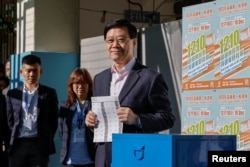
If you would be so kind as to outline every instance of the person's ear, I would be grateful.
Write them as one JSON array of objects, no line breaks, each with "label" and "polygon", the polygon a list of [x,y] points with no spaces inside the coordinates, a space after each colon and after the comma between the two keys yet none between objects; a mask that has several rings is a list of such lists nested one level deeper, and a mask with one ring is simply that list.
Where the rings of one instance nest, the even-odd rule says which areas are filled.
[{"label": "person's ear", "polygon": [[19,72],[20,75],[24,75],[21,73],[23,73],[22,69],[20,69]]},{"label": "person's ear", "polygon": [[137,45],[137,38],[134,38],[133,41],[133,43],[134,49]]}]

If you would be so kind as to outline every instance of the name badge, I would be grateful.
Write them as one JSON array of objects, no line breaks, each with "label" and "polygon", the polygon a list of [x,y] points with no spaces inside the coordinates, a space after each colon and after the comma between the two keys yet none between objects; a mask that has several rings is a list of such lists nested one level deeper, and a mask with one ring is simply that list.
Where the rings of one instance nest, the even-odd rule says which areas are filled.
[{"label": "name badge", "polygon": [[24,126],[30,130],[32,130],[32,120],[28,119],[25,119],[24,122]]},{"label": "name badge", "polygon": [[84,142],[85,140],[85,131],[81,129],[76,129],[74,133],[74,141],[73,139],[74,143],[79,142]]}]

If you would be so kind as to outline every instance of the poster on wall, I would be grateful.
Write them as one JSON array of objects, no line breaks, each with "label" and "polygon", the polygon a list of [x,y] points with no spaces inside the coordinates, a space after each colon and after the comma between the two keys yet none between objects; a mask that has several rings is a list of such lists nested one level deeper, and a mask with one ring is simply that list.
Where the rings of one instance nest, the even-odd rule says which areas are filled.
[{"label": "poster on wall", "polygon": [[210,89],[211,90],[198,90],[184,91],[182,94],[182,134],[202,135],[203,134],[218,134],[215,130],[215,124],[214,120],[216,120],[217,116],[217,112],[214,112],[215,109],[213,104],[215,104],[215,95],[214,91]]},{"label": "poster on wall", "polygon": [[[219,0],[210,3],[206,3],[187,7],[183,9],[183,39],[182,86],[183,90],[182,95],[182,134],[206,134],[233,135],[237,135],[237,150],[250,150],[250,59],[250,12],[249,8],[250,2],[245,1],[225,0]],[[202,11],[210,10],[214,17],[209,17],[195,18],[201,15]],[[206,24],[211,25],[211,31],[203,32],[199,25]],[[190,21],[190,17],[196,19]],[[202,47],[204,56],[200,50]],[[196,29],[195,33],[190,33]]]},{"label": "poster on wall", "polygon": [[234,88],[216,89],[216,93],[215,94],[214,99],[217,103],[212,106],[214,106],[214,110],[216,113],[216,119],[214,119],[215,126],[215,130],[217,134],[228,135],[237,135],[237,149],[240,150],[250,150],[250,111],[249,113],[250,105],[250,88],[245,87],[247,88]]},{"label": "poster on wall", "polygon": [[183,91],[182,96],[182,129],[181,133],[184,134],[200,135],[205,134],[214,135],[237,135],[237,150],[250,150],[250,111],[249,113],[250,105],[250,88],[246,87],[247,88],[232,88],[200,90]]},{"label": "poster on wall", "polygon": [[187,7],[183,7],[183,16],[182,33],[183,31],[182,40],[182,90],[191,90],[210,89],[214,88],[214,57],[219,54],[219,47],[216,43],[216,33],[217,25],[216,9],[215,2],[206,3]]},{"label": "poster on wall", "polygon": [[215,83],[215,88],[224,88],[245,87],[250,86],[250,76],[249,78],[250,70],[250,11],[249,9],[250,1],[246,1],[244,0],[240,1],[230,0],[217,0],[217,11],[219,20],[218,25],[219,25],[216,37],[216,40],[220,47],[220,56],[217,56],[215,60],[215,74],[214,72],[216,82]]}]

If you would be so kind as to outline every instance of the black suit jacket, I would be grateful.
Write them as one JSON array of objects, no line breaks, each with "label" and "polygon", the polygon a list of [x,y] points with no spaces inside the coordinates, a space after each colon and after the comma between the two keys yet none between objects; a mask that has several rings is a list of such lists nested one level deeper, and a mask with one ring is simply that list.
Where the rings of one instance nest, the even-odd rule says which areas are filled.
[{"label": "black suit jacket", "polygon": [[[119,95],[120,106],[128,107],[132,109],[135,113],[139,115],[142,124],[142,128],[139,128],[135,125],[131,125],[123,124],[123,133],[153,133],[157,132],[171,128],[174,124],[175,118],[173,114],[171,104],[168,95],[168,88],[163,76],[163,75],[151,69],[144,66],[138,62],[136,63],[130,72],[124,85]],[[110,96],[110,84],[112,75],[111,73],[111,69],[108,69],[96,75],[94,79],[94,96]],[[111,143],[105,143],[106,146],[98,145],[96,157],[96,167],[103,166],[105,160],[107,164],[109,166],[111,162]]]},{"label": "black suit jacket", "polygon": [[[9,145],[10,132],[7,122],[6,104],[5,96],[0,93],[0,143],[2,146],[3,142],[6,148],[7,149]],[[0,152],[2,152],[2,148],[0,148]]]},{"label": "black suit jacket", "polygon": [[[55,89],[40,84],[38,90],[38,102],[39,114],[37,120],[38,141],[41,152],[45,155],[49,155],[56,152],[54,141],[54,136],[56,132],[57,128],[58,100],[57,95]],[[8,124],[11,130],[10,149],[10,154],[15,145],[15,141],[17,137],[19,128],[22,111],[22,101],[23,85],[8,91],[7,98],[7,110]]]}]

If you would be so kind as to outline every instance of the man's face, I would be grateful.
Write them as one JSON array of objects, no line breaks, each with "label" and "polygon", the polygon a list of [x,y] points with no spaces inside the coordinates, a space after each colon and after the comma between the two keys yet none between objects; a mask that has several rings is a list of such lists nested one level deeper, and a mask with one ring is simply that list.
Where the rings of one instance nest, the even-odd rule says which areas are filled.
[{"label": "man's face", "polygon": [[42,71],[41,67],[37,62],[36,64],[28,65],[29,64],[24,64],[22,65],[22,69],[20,70],[20,74],[23,76],[24,80],[25,83],[28,84],[38,84],[40,77],[42,73]]},{"label": "man's face", "polygon": [[127,64],[129,60],[133,57],[133,53],[134,49],[136,46],[136,38],[134,39],[130,39],[128,31],[128,29],[124,27],[114,27],[109,30],[106,35],[106,42],[107,52],[109,56],[115,63],[120,64]]},{"label": "man's face", "polygon": [[5,66],[5,72],[7,77],[10,78],[10,62],[8,61]]}]

